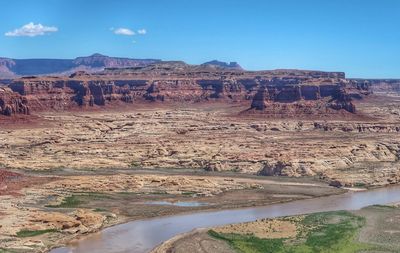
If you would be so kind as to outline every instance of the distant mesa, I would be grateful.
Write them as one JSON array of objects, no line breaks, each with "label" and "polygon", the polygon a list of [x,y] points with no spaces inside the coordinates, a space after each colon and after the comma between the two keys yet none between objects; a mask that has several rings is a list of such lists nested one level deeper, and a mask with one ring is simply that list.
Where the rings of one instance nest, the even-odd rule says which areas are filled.
[{"label": "distant mesa", "polygon": [[[183,71],[192,66],[181,61],[162,61],[158,59],[139,59],[115,57],[111,57],[97,53],[92,55],[83,57],[78,57],[74,59],[20,59],[0,58],[0,79],[10,79],[25,76],[42,75],[70,75],[79,71],[84,71],[88,73],[93,73],[101,71],[105,69],[143,68],[151,65],[155,68],[169,68],[177,70],[181,69]],[[243,70],[239,64],[235,62],[228,63],[215,60],[197,66],[198,68],[217,69]]]},{"label": "distant mesa", "polygon": [[78,57],[74,59],[20,59],[0,58],[0,79],[5,79],[31,75],[69,75],[75,72],[83,70],[89,73],[92,73],[103,70],[104,68],[115,67],[122,68],[143,66],[162,61],[157,59],[135,59],[127,58],[111,57],[96,53],[90,56],[84,57]]},{"label": "distant mesa", "polygon": [[228,69],[232,69],[243,70],[243,68],[236,62],[230,62],[230,63],[218,61],[219,60],[214,60],[212,61],[211,61],[201,64],[203,66],[208,66],[224,68]]}]

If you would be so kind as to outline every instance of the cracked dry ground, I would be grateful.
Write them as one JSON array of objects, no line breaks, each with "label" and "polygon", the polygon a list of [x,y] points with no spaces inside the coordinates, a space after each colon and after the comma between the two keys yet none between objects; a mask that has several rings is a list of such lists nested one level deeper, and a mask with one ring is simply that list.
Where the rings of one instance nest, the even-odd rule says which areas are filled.
[{"label": "cracked dry ground", "polygon": [[297,176],[306,175],[322,177],[337,185],[382,185],[399,182],[400,132],[399,97],[387,97],[375,96],[358,104],[358,112],[369,116],[362,120],[318,120],[270,119],[260,115],[238,116],[243,107],[212,104],[183,107],[176,106],[172,107],[152,105],[152,107],[133,108],[122,111],[105,111],[70,113],[64,112],[42,113],[38,119],[41,122],[32,127],[28,125],[21,125],[17,128],[8,126],[0,130],[0,164],[6,168],[37,170],[57,169],[138,168],[154,169],[161,168],[187,168],[217,171],[231,171],[241,173],[256,173],[260,171],[267,175],[282,175]]}]

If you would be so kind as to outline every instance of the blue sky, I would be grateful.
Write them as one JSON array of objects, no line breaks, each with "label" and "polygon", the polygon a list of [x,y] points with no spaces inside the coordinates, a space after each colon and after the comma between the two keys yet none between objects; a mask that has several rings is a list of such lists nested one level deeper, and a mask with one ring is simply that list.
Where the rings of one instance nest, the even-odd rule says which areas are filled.
[{"label": "blue sky", "polygon": [[[196,0],[29,0],[0,0],[1,11],[0,24],[0,56],[14,58],[73,58],[98,53],[114,56],[138,58],[154,58],[166,60],[183,60],[189,63],[196,64],[215,59],[226,61],[238,61],[244,68],[252,70],[286,68],[311,69],[333,71],[345,71],[349,77],[388,78],[400,78],[400,0]],[[25,24],[33,36],[16,36],[26,35],[26,30],[21,29]]]}]

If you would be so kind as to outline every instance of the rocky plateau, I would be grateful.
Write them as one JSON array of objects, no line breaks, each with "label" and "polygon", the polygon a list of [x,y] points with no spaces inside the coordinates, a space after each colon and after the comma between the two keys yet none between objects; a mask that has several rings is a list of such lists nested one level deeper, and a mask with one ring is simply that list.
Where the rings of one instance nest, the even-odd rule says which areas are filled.
[{"label": "rocky plateau", "polygon": [[21,114],[29,114],[35,111],[60,111],[78,108],[99,107],[111,105],[147,103],[151,102],[180,103],[190,104],[204,102],[215,102],[248,104],[248,111],[257,111],[269,116],[312,115],[323,115],[328,116],[340,113],[356,113],[356,107],[353,101],[367,96],[371,93],[368,81],[346,79],[344,73],[336,72],[305,71],[295,70],[253,71],[244,71],[235,63],[225,64],[215,61],[199,65],[191,65],[181,62],[159,62],[127,68],[106,68],[102,71],[92,74],[82,71],[76,72],[68,76],[29,76],[15,79],[8,84],[4,85],[0,91],[0,114],[6,115]]}]

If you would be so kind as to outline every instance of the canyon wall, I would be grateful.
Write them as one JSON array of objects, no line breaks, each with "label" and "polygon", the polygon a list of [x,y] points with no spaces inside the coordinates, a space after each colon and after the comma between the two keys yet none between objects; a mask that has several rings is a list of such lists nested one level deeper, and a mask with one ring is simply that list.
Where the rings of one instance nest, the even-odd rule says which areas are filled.
[{"label": "canyon wall", "polygon": [[0,87],[0,115],[10,116],[16,114],[26,114],[26,115],[30,114],[30,109],[28,105],[28,101],[26,97],[22,96],[8,88]]},{"label": "canyon wall", "polygon": [[[121,69],[108,69],[97,74],[91,74],[81,71],[73,74],[68,77],[27,77],[16,79],[8,85],[7,91],[0,91],[0,101],[3,105],[3,114],[9,115],[10,109],[5,113],[4,109],[7,104],[13,107],[12,114],[32,111],[55,110],[66,110],[76,107],[89,107],[120,103],[163,102],[182,102],[189,103],[215,101],[230,103],[247,103],[251,109],[262,111],[278,110],[275,108],[291,105],[295,108],[308,108],[319,107],[323,109],[344,110],[351,113],[355,113],[355,106],[351,100],[369,94],[369,85],[357,81],[345,79],[344,73],[336,72],[303,71],[297,70],[281,70],[252,72],[240,70],[215,69],[215,66],[193,66],[178,62],[163,64],[157,64],[144,67]],[[10,99],[11,93],[14,98]]]},{"label": "canyon wall", "polygon": [[389,79],[383,80],[376,79],[378,80],[369,80],[365,82],[368,82],[370,86],[372,91],[378,93],[396,93],[400,94],[400,80],[396,79]]},{"label": "canyon wall", "polygon": [[[313,113],[319,105],[314,103],[310,103],[311,101],[324,103],[326,105],[318,109],[326,110],[330,109],[337,110],[344,110],[351,113],[356,113],[355,105],[352,102],[352,94],[347,91],[345,83],[339,83],[337,84],[318,84],[311,85],[307,84],[303,85],[286,85],[280,86],[269,84],[261,86],[253,98],[251,105],[251,108],[257,110],[272,113],[276,113],[277,107],[281,106],[286,111],[288,107],[287,104],[292,104],[291,108],[296,112]],[[367,92],[367,90],[359,90],[362,91]],[[359,93],[355,93],[355,94],[359,95]]]}]

